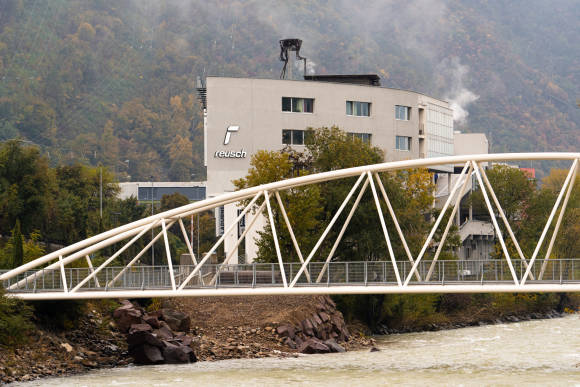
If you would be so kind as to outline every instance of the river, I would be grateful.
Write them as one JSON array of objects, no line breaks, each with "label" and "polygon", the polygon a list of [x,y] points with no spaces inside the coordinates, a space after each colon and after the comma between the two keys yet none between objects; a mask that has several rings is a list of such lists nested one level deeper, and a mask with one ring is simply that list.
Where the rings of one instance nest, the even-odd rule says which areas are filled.
[{"label": "river", "polygon": [[210,362],[201,362],[189,365],[132,366],[123,368],[100,370],[77,376],[45,379],[19,385],[26,386],[154,386],[219,385],[238,386],[299,385],[309,384],[327,386],[380,385],[400,384],[421,386],[446,385],[559,385],[580,386],[580,313],[562,318],[485,326],[442,331],[378,336],[377,342],[380,352],[357,351],[340,354],[314,355],[304,355],[297,358],[275,358]]}]

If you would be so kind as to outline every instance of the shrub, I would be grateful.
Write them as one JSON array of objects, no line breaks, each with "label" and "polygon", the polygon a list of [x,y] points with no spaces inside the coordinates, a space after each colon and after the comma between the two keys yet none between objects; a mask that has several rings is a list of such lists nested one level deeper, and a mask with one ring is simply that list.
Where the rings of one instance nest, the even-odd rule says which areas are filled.
[{"label": "shrub", "polygon": [[0,345],[10,347],[27,342],[29,333],[34,327],[31,321],[33,313],[33,308],[26,303],[18,299],[7,297],[4,295],[4,291],[0,286]]}]

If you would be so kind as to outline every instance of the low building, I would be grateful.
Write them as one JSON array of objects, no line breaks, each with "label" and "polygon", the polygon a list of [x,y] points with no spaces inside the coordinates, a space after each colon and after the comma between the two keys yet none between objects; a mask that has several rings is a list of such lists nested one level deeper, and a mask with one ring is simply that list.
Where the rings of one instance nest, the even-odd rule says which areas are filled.
[{"label": "low building", "polygon": [[123,182],[119,184],[120,189],[119,198],[124,199],[135,197],[140,202],[151,202],[152,200],[156,202],[160,201],[163,195],[170,195],[175,193],[179,193],[185,196],[191,201],[197,201],[206,199],[206,182]]}]

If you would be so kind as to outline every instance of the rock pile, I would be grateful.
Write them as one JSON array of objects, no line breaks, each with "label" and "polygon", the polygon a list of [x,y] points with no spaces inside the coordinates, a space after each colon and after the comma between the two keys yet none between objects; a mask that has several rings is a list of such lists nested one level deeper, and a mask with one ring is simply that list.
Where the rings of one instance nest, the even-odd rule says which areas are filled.
[{"label": "rock pile", "polygon": [[283,324],[278,326],[276,330],[283,343],[293,349],[297,349],[300,352],[309,354],[316,353],[345,352],[345,349],[337,342],[346,342],[351,338],[345,323],[341,312],[337,310],[335,304],[329,296],[321,297],[314,313],[297,324]]},{"label": "rock pile", "polygon": [[115,310],[113,316],[120,331],[126,334],[129,354],[133,357],[136,364],[187,363],[198,361],[193,350],[199,341],[186,334],[190,329],[190,318],[183,313],[169,309],[163,309],[148,314],[141,308],[124,299],[123,305]]}]

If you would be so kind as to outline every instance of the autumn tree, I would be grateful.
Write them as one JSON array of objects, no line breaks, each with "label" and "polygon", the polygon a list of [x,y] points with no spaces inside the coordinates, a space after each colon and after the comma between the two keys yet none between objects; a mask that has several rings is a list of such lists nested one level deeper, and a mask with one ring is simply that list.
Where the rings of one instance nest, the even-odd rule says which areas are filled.
[{"label": "autumn tree", "polygon": [[[322,210],[320,192],[319,188],[315,185],[308,185],[279,192],[283,205],[290,220],[292,229],[300,245],[303,255],[311,249],[316,241],[316,233],[320,226],[318,218]],[[262,150],[251,156],[251,167],[245,177],[234,181],[236,189],[242,189],[294,177],[306,175],[308,172],[304,170],[295,170],[288,153]],[[278,235],[281,251],[286,262],[300,262],[297,253],[292,243],[291,237],[274,194],[270,192],[270,202],[273,214],[274,222]],[[261,238],[257,241],[258,249],[258,260],[266,262],[276,262],[277,258],[272,233],[271,225],[267,223],[266,228],[258,232]],[[256,203],[256,208],[264,202],[262,197]],[[265,212],[264,216],[268,216]]]}]

